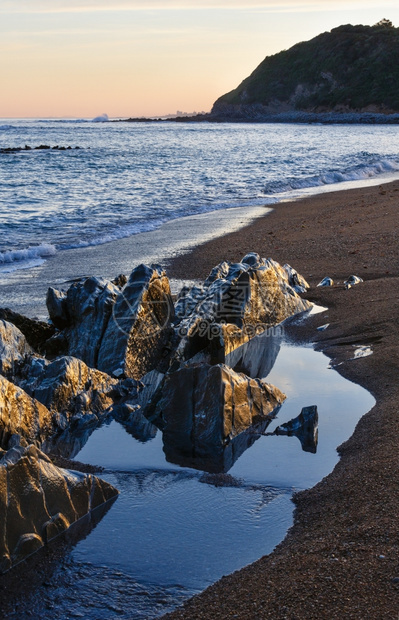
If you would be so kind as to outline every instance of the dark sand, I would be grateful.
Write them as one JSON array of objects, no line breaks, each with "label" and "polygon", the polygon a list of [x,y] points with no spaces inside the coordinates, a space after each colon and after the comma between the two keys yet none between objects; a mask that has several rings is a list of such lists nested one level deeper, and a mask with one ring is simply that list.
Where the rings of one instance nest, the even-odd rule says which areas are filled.
[{"label": "dark sand", "polygon": [[[339,448],[341,459],[332,473],[313,488],[295,495],[295,523],[284,540],[272,554],[221,580],[191,600],[181,609],[164,617],[171,619],[263,618],[310,619],[397,619],[399,615],[399,413],[399,261],[398,234],[399,181],[385,185],[319,195],[295,202],[281,204],[270,214],[239,231],[202,245],[189,254],[172,260],[169,271],[172,277],[202,278],[222,259],[236,261],[249,251],[257,251],[263,256],[289,263],[308,279],[312,287],[306,296],[312,301],[328,307],[328,311],[315,316],[292,331],[298,339],[315,341],[317,348],[328,354],[341,374],[367,388],[376,397],[377,405],[361,419],[352,437]],[[374,351],[371,356],[353,360],[354,345],[370,345]],[[342,283],[350,274],[360,275],[366,282],[345,291]],[[315,288],[324,276],[331,276],[337,284],[330,288]],[[317,331],[315,327],[330,323],[326,331]]]}]

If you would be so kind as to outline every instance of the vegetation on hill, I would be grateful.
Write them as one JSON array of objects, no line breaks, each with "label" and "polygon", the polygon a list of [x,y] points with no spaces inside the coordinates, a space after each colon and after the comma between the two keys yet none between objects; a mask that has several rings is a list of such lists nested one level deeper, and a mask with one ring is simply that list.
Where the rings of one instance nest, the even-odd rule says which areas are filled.
[{"label": "vegetation on hill", "polygon": [[309,41],[296,44],[290,49],[266,58],[237,88],[218,99],[214,106],[214,112],[226,107],[259,104],[268,107],[307,111],[350,110],[362,111],[368,108],[375,108],[380,111],[399,112],[399,28],[395,28],[390,21],[384,19],[374,26],[353,25],[344,25],[322,34]]}]

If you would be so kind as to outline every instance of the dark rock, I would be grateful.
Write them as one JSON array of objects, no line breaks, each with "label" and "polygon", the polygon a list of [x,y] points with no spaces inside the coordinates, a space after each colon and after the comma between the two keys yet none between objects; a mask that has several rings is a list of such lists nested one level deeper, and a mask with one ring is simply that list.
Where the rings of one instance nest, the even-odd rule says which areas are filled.
[{"label": "dark rock", "polygon": [[120,274],[111,281],[114,285],[120,288],[122,288],[126,285],[127,281],[127,276],[123,274]]},{"label": "dark rock", "polygon": [[277,427],[275,431],[275,435],[281,435],[296,436],[301,443],[302,449],[307,452],[316,453],[317,451],[318,437],[318,412],[316,406],[310,406],[302,408],[300,415],[288,422]]},{"label": "dark rock", "polygon": [[116,299],[120,292],[119,288],[105,279],[91,277],[72,283],[66,294],[54,289],[49,289],[47,297],[47,303],[50,316],[54,323],[65,328],[62,334],[68,344],[66,353],[84,361],[89,367],[96,368],[99,348],[110,317]]},{"label": "dark rock", "polygon": [[45,343],[55,332],[54,326],[42,321],[28,318],[7,308],[0,308],[0,319],[13,324],[23,333],[29,345],[36,351],[40,353],[43,353],[45,349]]},{"label": "dark rock", "polygon": [[332,278],[328,277],[326,277],[316,286],[319,287],[333,286],[334,282]]},{"label": "dark rock", "polygon": [[101,342],[97,366],[100,370],[115,376],[124,376],[140,379],[148,372],[165,363],[170,354],[171,346],[170,341],[172,333],[170,322],[173,317],[173,306],[168,278],[163,270],[159,266],[150,267],[140,264],[131,274],[127,283],[117,298],[112,310],[112,317],[109,321]]},{"label": "dark rock", "polygon": [[344,283],[345,288],[348,289],[358,284],[363,282],[363,279],[355,275],[352,275],[348,277],[348,278]]},{"label": "dark rock", "polygon": [[66,295],[63,291],[60,291],[52,287],[47,290],[46,303],[50,318],[55,327],[62,329],[68,324],[69,319],[67,310]]},{"label": "dark rock", "polygon": [[202,364],[184,367],[178,371],[167,374],[152,403],[146,414],[150,421],[162,430],[166,453],[172,453],[200,462],[214,459],[215,455],[235,437],[250,427],[254,423],[272,419],[275,411],[285,398],[280,390],[258,379],[251,379],[245,375],[236,373],[224,365],[211,366]]},{"label": "dark rock", "polygon": [[111,485],[91,475],[61,469],[56,467],[45,454],[33,446],[25,447],[14,447],[0,458],[0,572],[6,571],[39,549],[45,544],[68,529],[70,525],[89,513],[93,509],[116,497],[118,493]]}]

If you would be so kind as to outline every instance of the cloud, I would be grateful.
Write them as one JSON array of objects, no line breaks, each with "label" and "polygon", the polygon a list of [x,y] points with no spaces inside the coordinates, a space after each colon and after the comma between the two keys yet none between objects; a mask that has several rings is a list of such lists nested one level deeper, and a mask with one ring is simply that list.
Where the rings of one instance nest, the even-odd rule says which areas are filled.
[{"label": "cloud", "polygon": [[[0,13],[58,13],[99,12],[108,11],[112,12],[123,11],[129,11],[174,10],[178,11],[223,9],[228,10],[257,10],[277,12],[282,11],[324,11],[349,10],[361,7],[376,8],[374,0],[282,0],[278,2],[274,0],[235,0],[117,0],[113,2],[109,0],[0,0]],[[397,8],[397,0],[383,0],[379,8]]]}]

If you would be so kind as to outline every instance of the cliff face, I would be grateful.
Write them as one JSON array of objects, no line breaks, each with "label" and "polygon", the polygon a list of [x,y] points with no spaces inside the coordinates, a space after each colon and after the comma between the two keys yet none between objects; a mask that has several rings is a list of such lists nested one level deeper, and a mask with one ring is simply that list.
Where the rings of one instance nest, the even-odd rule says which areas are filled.
[{"label": "cliff face", "polygon": [[287,50],[266,58],[236,89],[222,96],[215,102],[211,115],[216,116],[253,116],[257,114],[272,115],[290,112],[305,112],[320,113],[337,112],[345,113],[356,112],[389,114],[399,112],[399,30],[386,20],[372,27],[345,25],[320,35],[309,41],[300,43]]}]

